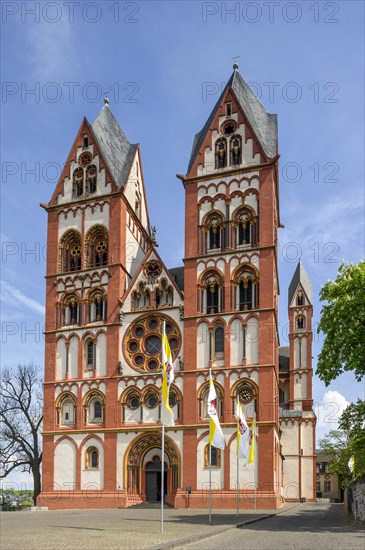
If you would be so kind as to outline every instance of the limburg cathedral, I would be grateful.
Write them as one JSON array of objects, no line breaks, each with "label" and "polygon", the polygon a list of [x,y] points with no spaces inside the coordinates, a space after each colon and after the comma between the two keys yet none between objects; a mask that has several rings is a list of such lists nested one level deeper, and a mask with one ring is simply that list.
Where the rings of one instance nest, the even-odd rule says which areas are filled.
[{"label": "limburg cathedral", "polygon": [[45,412],[43,454],[43,484],[38,503],[51,509],[124,507],[161,500],[161,329],[164,320],[174,361],[175,379],[169,395],[175,418],[175,426],[166,430],[164,460],[165,501],[175,507],[208,508],[209,469],[207,401],[211,368],[217,395],[217,408],[226,443],[225,451],[212,448],[213,507],[235,509],[236,487],[236,431],[235,404],[238,397],[249,424],[256,411],[257,429],[255,462],[240,469],[240,508],[253,508],[254,484],[257,489],[257,508],[278,509],[284,501],[315,500],[315,415],[312,409],[312,286],[301,262],[297,265],[288,292],[289,347],[279,347],[278,320],[278,228],[282,227],[279,206],[278,136],[277,115],[269,114],[235,67],[233,73],[201,131],[195,135],[185,175],[177,175],[185,191],[185,250],[182,267],[167,267],[158,253],[155,230],[151,228],[139,145],[130,143],[112,112],[108,99],[92,125],[84,117],[50,202],[42,205],[48,215],[48,252],[46,276]]}]

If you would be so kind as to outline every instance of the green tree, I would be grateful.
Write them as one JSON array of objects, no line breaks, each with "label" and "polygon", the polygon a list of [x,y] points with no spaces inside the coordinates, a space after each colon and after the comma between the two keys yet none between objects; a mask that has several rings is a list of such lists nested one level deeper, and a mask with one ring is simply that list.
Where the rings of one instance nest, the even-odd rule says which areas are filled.
[{"label": "green tree", "polygon": [[[358,265],[342,264],[334,281],[327,281],[320,291],[320,300],[327,303],[322,308],[318,331],[325,334],[324,344],[318,358],[317,373],[319,377],[327,386],[341,374],[347,371],[353,371],[356,381],[361,381],[365,374],[365,261],[361,261]],[[332,458],[331,471],[338,474],[343,486],[351,479],[365,475],[365,401],[360,399],[355,403],[351,403],[342,413],[339,424],[339,430],[333,430],[320,441],[321,448]],[[348,461],[354,457],[354,471],[350,472]]]},{"label": "green tree", "polygon": [[353,477],[348,464],[351,457],[351,449],[349,445],[349,437],[345,431],[341,430],[330,430],[319,442],[320,449],[329,457],[329,472],[338,475],[339,483],[342,488],[345,488],[348,483]]},{"label": "green tree", "polygon": [[365,477],[365,400],[358,399],[357,403],[351,403],[344,411],[341,416],[339,424],[339,428],[348,434],[348,444],[351,455],[354,459],[354,469],[353,473],[354,477]]},{"label": "green tree", "polygon": [[328,303],[322,308],[318,331],[325,334],[324,344],[318,358],[317,375],[327,385],[345,371],[353,371],[357,381],[361,381],[365,374],[365,261],[361,261],[358,265],[344,263],[340,266],[337,277],[334,281],[326,281],[320,292],[320,300]]}]

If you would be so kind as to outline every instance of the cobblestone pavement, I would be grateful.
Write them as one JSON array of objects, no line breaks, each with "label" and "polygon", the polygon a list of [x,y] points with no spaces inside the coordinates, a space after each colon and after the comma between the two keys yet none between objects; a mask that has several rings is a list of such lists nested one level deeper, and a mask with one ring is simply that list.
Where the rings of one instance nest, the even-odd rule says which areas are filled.
[{"label": "cobblestone pavement", "polygon": [[[276,547],[269,531],[267,536],[264,525],[273,525],[273,530],[278,531],[277,524],[271,522],[280,521],[278,525],[287,526],[292,524],[293,518],[298,525],[295,529],[296,534],[303,532],[299,525],[301,515],[303,510],[303,526],[307,526],[309,518],[316,520],[317,514],[331,516],[333,505],[313,504],[303,505],[287,504],[277,512],[263,511],[247,511],[236,518],[234,511],[221,511],[213,510],[212,524],[209,526],[207,510],[195,510],[165,509],[164,535],[160,533],[160,510],[156,506],[133,509],[46,511],[32,512],[1,512],[1,530],[0,541],[2,550],[86,550],[153,549],[151,548],[170,547],[180,539],[180,546],[188,541],[187,537],[209,536],[227,531],[222,535],[203,540],[188,547],[206,549],[221,548],[256,548],[252,543],[264,533],[269,545],[256,547],[274,549],[291,548],[303,548],[297,545],[285,547],[280,542]],[[278,518],[266,519],[248,526],[238,531],[233,527],[239,523],[256,521],[273,513],[279,513]],[[351,548],[343,537],[340,546],[333,541],[329,548]],[[321,550],[326,547],[314,543],[310,548]],[[339,531],[347,524],[341,514],[343,524],[336,529]],[[239,543],[235,542],[229,542],[234,535],[238,536]],[[289,534],[288,528],[283,529]]]},{"label": "cobblestone pavement", "polygon": [[229,531],[223,534],[184,547],[185,550],[226,550],[230,549],[241,550],[342,550],[364,550],[365,546],[364,531],[364,524],[348,521],[344,514],[343,505],[339,504],[318,504],[305,504],[300,507],[253,524]]},{"label": "cobblestone pavement", "polygon": [[[178,509],[168,508],[164,510],[164,534],[160,534],[160,508],[156,505],[147,505],[142,508],[99,510],[88,510],[4,512],[0,513],[1,525],[0,545],[2,550],[75,550],[90,550],[147,549],[179,539],[194,536],[198,537],[205,533],[221,532],[222,529],[250,519],[263,517],[272,512],[264,511],[246,511],[237,518],[234,511],[221,511],[213,510],[212,525],[208,524],[208,510]],[[293,504],[285,505],[284,509],[293,507]]]}]

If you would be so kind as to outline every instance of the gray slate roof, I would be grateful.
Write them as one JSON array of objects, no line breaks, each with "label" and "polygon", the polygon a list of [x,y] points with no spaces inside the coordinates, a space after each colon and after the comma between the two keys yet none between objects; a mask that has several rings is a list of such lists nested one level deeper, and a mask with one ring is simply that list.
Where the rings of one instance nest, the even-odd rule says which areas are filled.
[{"label": "gray slate roof", "polygon": [[184,268],[183,266],[175,268],[172,268],[168,270],[171,275],[173,279],[176,283],[178,287],[181,291],[184,291]]},{"label": "gray slate roof", "polygon": [[296,269],[290,284],[288,291],[288,303],[289,307],[297,288],[300,283],[302,287],[309,300],[310,304],[312,304],[312,285],[310,280],[304,268],[303,263],[299,262]]},{"label": "gray slate roof", "polygon": [[280,347],[279,348],[279,372],[289,372],[290,356],[290,350],[289,346],[282,346]]},{"label": "gray slate roof", "polygon": [[92,129],[97,140],[97,143],[104,157],[108,167],[118,187],[122,187],[126,182],[137,148],[137,144],[130,144],[128,140],[110,109],[109,105],[104,105],[99,114],[92,124]]},{"label": "gray slate roof", "polygon": [[211,125],[223,98],[229,87],[232,87],[238,101],[265,153],[268,158],[274,158],[277,154],[277,115],[268,113],[263,105],[237,70],[235,70],[226,85],[202,130],[195,136],[193,144],[187,173],[189,173],[206,135]]}]

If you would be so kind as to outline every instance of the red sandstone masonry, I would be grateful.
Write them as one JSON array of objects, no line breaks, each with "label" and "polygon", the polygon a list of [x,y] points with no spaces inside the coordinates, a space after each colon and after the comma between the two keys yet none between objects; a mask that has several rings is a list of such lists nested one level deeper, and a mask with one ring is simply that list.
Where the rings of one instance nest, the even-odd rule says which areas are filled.
[{"label": "red sandstone masonry", "polygon": [[[110,259],[108,287],[108,311],[107,340],[106,376],[95,379],[96,384],[103,382],[106,386],[104,424],[94,431],[103,432],[104,472],[104,488],[99,491],[81,491],[82,449],[94,430],[83,423],[82,387],[78,388],[76,423],[62,438],[71,436],[78,429],[84,434],[83,441],[76,448],[76,489],[72,491],[53,490],[54,473],[55,434],[45,434],[44,439],[43,490],[38,503],[51,509],[84,508],[112,508],[131,505],[144,499],[146,479],[142,471],[142,495],[128,495],[126,489],[117,489],[117,447],[118,429],[124,427],[118,399],[118,364],[121,348],[119,319],[120,301],[126,289],[126,220],[128,206],[107,172],[114,194],[109,195],[110,215],[109,225],[110,245]],[[225,325],[224,372],[224,420],[235,428],[235,419],[231,416],[232,404],[230,375],[236,371],[250,373],[257,367],[259,374],[259,390],[257,402],[257,419],[259,423],[258,457],[259,487],[257,498],[257,508],[277,509],[282,504],[278,482],[275,487],[275,462],[277,480],[281,480],[281,458],[275,437],[279,430],[278,405],[278,344],[276,331],[278,290],[276,246],[279,219],[275,197],[277,190],[277,162],[256,167],[259,174],[259,193],[249,187],[249,191],[258,194],[260,229],[258,253],[260,259],[259,280],[259,311],[253,313],[259,320],[259,365],[231,365],[230,350],[230,327]],[[166,501],[178,507],[192,507],[206,509],[208,505],[208,493],[198,488],[197,454],[198,446],[198,424],[206,434],[208,423],[200,421],[197,394],[197,377],[201,375],[197,358],[197,324],[204,316],[197,311],[198,202],[198,188],[197,165],[203,162],[205,147],[210,146],[212,131],[218,128],[219,116],[224,114],[224,101],[232,101],[232,111],[238,113],[238,123],[244,122],[246,127],[246,141],[252,138],[254,154],[259,152],[262,164],[267,160],[232,91],[228,90],[189,174],[184,182],[185,192],[185,234],[184,365],[183,369],[184,395],[181,407],[183,450],[181,477],[176,495],[169,495]],[[57,277],[57,252],[59,213],[51,208],[48,213],[48,244],[47,275],[46,330],[55,331],[55,305],[58,298],[55,284]],[[44,428],[46,432],[63,433],[57,426],[54,402],[54,390],[56,355],[56,334],[46,334],[46,375],[45,398],[46,414]],[[84,132],[93,132],[85,119],[80,128],[59,183],[53,197],[53,206],[58,193],[63,191],[63,180]],[[225,313],[231,312],[229,259],[240,252],[236,250],[221,256],[225,263],[224,280]],[[226,489],[213,494],[213,506],[225,509],[235,508],[235,491]],[[228,447],[224,452],[224,487],[230,488],[230,458]],[[216,181],[238,178],[248,171],[244,169],[241,174],[237,170],[228,170],[216,177]],[[254,508],[253,490],[247,492],[242,504],[246,508]],[[79,380],[83,381],[83,346],[80,341],[79,346]],[[307,411],[311,409],[311,369],[308,378],[308,398],[303,405]],[[188,498],[184,491],[190,485],[193,493]],[[146,426],[135,425],[136,436]],[[291,393],[293,397],[293,373],[290,373]],[[308,334],[308,367],[311,354]],[[230,193],[227,185],[225,199],[230,201]],[[215,317],[209,315],[208,321],[214,324]],[[106,165],[100,155],[102,169]],[[157,425],[152,425],[150,430],[155,432]],[[308,324],[311,319],[311,309],[308,313]],[[242,200],[248,192],[241,192]],[[293,312],[290,318],[293,324]]]}]

